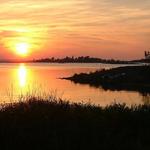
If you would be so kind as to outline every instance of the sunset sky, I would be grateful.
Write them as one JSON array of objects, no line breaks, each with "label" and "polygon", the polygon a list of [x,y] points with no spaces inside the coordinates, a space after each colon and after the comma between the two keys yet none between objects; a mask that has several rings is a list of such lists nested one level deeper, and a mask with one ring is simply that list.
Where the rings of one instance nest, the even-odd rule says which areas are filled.
[{"label": "sunset sky", "polygon": [[[106,58],[129,59],[143,58],[144,51],[150,49],[150,0],[78,0],[0,0],[1,9],[0,10],[0,59],[11,59],[23,57],[32,58],[50,57],[52,56],[56,57],[73,56],[88,55],[96,57]],[[29,51],[26,56],[21,55],[20,49]]]}]

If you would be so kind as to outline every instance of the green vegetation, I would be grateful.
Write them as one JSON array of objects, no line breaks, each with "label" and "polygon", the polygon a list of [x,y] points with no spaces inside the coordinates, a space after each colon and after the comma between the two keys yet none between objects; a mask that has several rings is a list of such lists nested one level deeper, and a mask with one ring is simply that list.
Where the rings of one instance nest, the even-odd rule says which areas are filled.
[{"label": "green vegetation", "polygon": [[143,93],[150,92],[150,66],[148,65],[144,65],[142,66],[130,66],[115,68],[107,70],[104,69],[99,71],[93,72],[88,74],[88,73],[75,74],[74,76],[66,78],[62,78],[65,79],[70,80],[76,83],[87,84],[97,87],[101,87],[105,89],[118,90],[133,90],[138,91]]},{"label": "green vegetation", "polygon": [[26,102],[22,102],[4,105],[1,105],[0,114],[0,145],[1,149],[30,149],[43,150],[47,149],[58,150],[78,150],[82,149],[89,150],[94,150],[99,149],[106,150],[110,149],[123,150],[131,149],[132,150],[146,150],[150,149],[149,137],[150,133],[150,106],[146,105],[140,106],[134,106],[130,108],[125,105],[115,104],[104,108],[87,104],[80,104],[65,102],[51,97],[44,99],[31,97],[29,98],[25,98]]}]

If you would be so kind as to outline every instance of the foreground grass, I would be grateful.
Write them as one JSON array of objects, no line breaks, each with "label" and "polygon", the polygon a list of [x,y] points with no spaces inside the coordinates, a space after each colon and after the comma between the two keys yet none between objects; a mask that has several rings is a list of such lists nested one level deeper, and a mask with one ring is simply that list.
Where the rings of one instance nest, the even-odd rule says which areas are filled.
[{"label": "foreground grass", "polygon": [[42,150],[46,149],[59,150],[81,150],[79,149],[92,150],[99,149],[106,150],[108,149],[125,150],[129,149],[144,150],[150,149],[150,106],[142,105],[144,106],[135,106],[130,108],[124,105],[115,104],[104,108],[87,104],[69,104],[68,102],[64,102],[60,100],[55,100],[51,99],[45,100],[34,98],[29,98],[26,102],[22,102],[6,105],[1,106],[0,115],[0,145],[1,149],[37,149]]}]

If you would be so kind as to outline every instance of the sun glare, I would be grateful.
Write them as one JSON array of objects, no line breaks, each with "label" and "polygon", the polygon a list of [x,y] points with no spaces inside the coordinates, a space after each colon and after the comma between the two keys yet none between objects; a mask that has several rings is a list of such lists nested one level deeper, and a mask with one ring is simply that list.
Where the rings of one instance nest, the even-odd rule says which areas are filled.
[{"label": "sun glare", "polygon": [[21,55],[22,56],[26,56],[28,53],[29,45],[26,43],[18,43],[17,45],[16,43],[16,48],[17,54]]}]

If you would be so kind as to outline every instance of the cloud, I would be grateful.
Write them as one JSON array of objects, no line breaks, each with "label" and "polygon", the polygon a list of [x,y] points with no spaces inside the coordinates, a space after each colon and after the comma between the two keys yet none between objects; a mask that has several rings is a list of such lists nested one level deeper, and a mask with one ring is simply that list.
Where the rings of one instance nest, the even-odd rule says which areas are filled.
[{"label": "cloud", "polygon": [[[93,54],[95,54],[98,49],[104,49],[98,52],[99,57],[101,55],[101,51],[106,51],[104,50],[110,49],[115,53],[115,49],[120,49],[120,51],[124,51],[123,54],[127,51],[133,49],[137,49],[136,43],[142,49],[137,51],[144,51],[146,46],[148,46],[150,38],[149,34],[150,34],[150,0],[144,0],[144,2],[141,0],[35,0],[1,0],[0,21],[0,35],[1,39],[6,39],[13,40],[21,36],[23,36],[34,39],[33,43],[46,43],[47,49],[58,49],[58,44],[54,44],[60,42],[61,42],[61,50],[67,49],[69,52],[75,50],[79,53],[79,52],[83,53],[83,47],[92,52],[92,47],[94,47]],[[27,33],[20,34],[17,30],[27,30]],[[65,45],[71,43],[69,47]],[[54,42],[52,45],[52,41]]]}]

